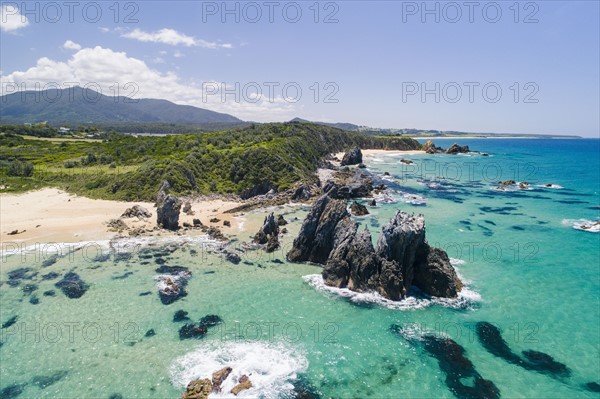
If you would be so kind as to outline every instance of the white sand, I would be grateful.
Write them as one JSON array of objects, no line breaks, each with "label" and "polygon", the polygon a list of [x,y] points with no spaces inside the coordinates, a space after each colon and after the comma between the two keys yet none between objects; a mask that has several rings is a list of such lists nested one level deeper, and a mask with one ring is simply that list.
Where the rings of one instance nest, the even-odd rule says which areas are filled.
[{"label": "white sand", "polygon": [[[24,244],[28,246],[38,243],[55,243],[98,241],[108,240],[118,234],[108,230],[106,222],[121,215],[128,208],[136,204],[143,206],[153,214],[149,220],[139,220],[135,218],[123,219],[129,227],[143,227],[151,231],[156,225],[156,210],[151,203],[98,200],[72,195],[56,189],[46,188],[45,189],[19,194],[0,194],[0,244],[8,242]],[[234,214],[224,214],[225,211],[241,204],[233,201],[214,200],[206,201],[191,201],[194,216],[181,213],[179,222],[180,226],[185,222],[192,224],[193,218],[199,218],[203,224],[220,226],[225,234],[237,234],[243,227],[245,221]],[[190,235],[204,234],[199,230],[185,232]],[[231,227],[223,227],[223,220],[231,221]],[[7,235],[14,230],[25,231],[16,235]],[[209,219],[217,217],[221,222],[210,223]],[[176,233],[161,231],[154,233],[163,235]]]}]

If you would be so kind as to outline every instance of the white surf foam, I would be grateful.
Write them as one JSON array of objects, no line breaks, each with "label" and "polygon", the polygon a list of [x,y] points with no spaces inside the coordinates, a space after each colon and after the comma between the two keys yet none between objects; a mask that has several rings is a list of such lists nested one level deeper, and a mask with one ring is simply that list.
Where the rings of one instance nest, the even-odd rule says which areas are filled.
[{"label": "white surf foam", "polygon": [[596,233],[600,233],[600,219],[593,221],[586,219],[563,219],[562,224],[566,226],[570,226],[575,229],[588,232]]},{"label": "white surf foam", "polygon": [[457,309],[470,309],[474,303],[481,301],[481,296],[476,292],[472,291],[467,287],[463,287],[457,298],[452,299],[448,298],[439,298],[435,297],[427,298],[418,298],[413,296],[409,296],[401,301],[393,301],[386,298],[375,292],[356,292],[346,288],[339,288],[327,286],[323,280],[322,275],[316,274],[303,276],[304,280],[318,291],[346,298],[355,303],[364,303],[373,304],[395,310],[415,310],[425,308],[437,304],[445,307]]},{"label": "white surf foam", "polygon": [[562,189],[565,187],[555,184],[546,185],[540,184],[542,185],[537,185],[537,187],[553,189]]},{"label": "white surf foam", "polygon": [[289,381],[295,379],[298,373],[304,372],[308,366],[308,361],[303,353],[297,349],[283,343],[267,342],[232,342],[215,341],[205,342],[193,351],[176,359],[170,367],[170,376],[172,384],[178,388],[184,389],[190,381],[200,378],[211,378],[213,372],[228,366],[232,368],[232,372],[222,385],[222,392],[218,394],[211,394],[210,398],[232,398],[231,389],[236,385],[239,378],[244,374],[249,377],[253,385],[251,389],[239,393],[237,397],[244,398],[259,398],[273,399],[292,394],[293,386]]}]

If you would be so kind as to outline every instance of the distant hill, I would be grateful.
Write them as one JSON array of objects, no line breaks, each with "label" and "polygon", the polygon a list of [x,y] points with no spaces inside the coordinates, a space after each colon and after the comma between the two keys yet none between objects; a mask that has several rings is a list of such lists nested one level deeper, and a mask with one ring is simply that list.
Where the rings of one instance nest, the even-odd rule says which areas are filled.
[{"label": "distant hill", "polygon": [[103,95],[92,90],[76,87],[62,90],[54,89],[37,92],[30,91],[13,93],[0,97],[0,104],[2,111],[0,117],[0,123],[35,123],[47,121],[52,124],[73,124],[108,123],[165,123],[188,124],[225,123],[241,123],[241,120],[231,115],[191,106],[176,104],[166,100],[156,99],[143,99],[135,100],[121,96],[117,97]]},{"label": "distant hill", "polygon": [[454,137],[501,138],[521,137],[530,138],[581,138],[580,136],[566,135],[525,134],[507,133],[485,133],[471,132],[449,131],[415,129],[379,128],[365,126],[361,126],[350,123],[339,123],[313,122],[298,118],[294,118],[289,122],[310,122],[316,124],[333,127],[344,130],[358,132],[368,135],[377,136],[397,136],[401,137],[432,138]]}]

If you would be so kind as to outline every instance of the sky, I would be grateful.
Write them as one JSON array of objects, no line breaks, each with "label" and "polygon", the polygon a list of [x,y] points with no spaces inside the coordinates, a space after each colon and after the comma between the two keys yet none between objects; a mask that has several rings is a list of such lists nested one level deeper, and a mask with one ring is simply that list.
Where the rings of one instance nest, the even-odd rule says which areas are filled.
[{"label": "sky", "polygon": [[158,98],[232,114],[244,120],[263,122],[289,120],[295,117],[324,122],[347,122],[374,127],[431,129],[476,132],[563,134],[600,138],[600,1],[455,1],[323,1],[259,1],[255,2],[189,1],[112,1],[0,2],[0,76],[2,93],[79,85],[115,97]]}]

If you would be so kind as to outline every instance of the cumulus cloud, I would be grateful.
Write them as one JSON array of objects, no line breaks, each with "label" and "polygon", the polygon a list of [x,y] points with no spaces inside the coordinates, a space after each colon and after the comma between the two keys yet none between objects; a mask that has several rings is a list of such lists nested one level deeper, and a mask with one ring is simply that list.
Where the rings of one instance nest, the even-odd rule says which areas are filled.
[{"label": "cumulus cloud", "polygon": [[62,47],[65,49],[70,50],[79,50],[82,48],[81,45],[70,40],[66,40]]},{"label": "cumulus cloud", "polygon": [[23,28],[29,25],[29,22],[26,16],[20,14],[20,10],[16,5],[12,4],[5,4],[0,7],[0,30],[7,32],[14,32],[19,29]]},{"label": "cumulus cloud", "polygon": [[190,47],[194,46],[212,49],[221,48],[232,48],[233,46],[228,43],[222,44],[192,37],[179,32],[173,29],[169,29],[165,28],[155,32],[147,32],[136,28],[132,31],[124,33],[121,36],[126,38],[133,39],[143,42],[148,42],[161,43],[175,46],[180,45]]},{"label": "cumulus cloud", "polygon": [[[262,96],[256,97],[250,93],[236,100],[234,95],[229,95],[225,98],[220,94],[225,87],[221,83],[206,81],[198,83],[185,83],[173,72],[163,73],[148,66],[144,61],[129,56],[124,52],[113,51],[112,49],[97,46],[93,48],[84,48],[74,53],[65,61],[57,61],[44,57],[39,59],[35,65],[25,71],[15,71],[5,76],[0,74],[0,84],[4,94],[18,90],[37,90],[47,88],[68,88],[76,85],[89,88],[110,96],[116,95],[115,82],[119,87],[119,95],[137,98],[157,98],[169,100],[179,104],[190,105],[231,114],[245,120],[262,121],[278,121],[291,119],[297,112],[298,104],[287,101],[278,95],[268,99],[265,88]],[[231,90],[233,86],[227,85],[227,89]]]}]

